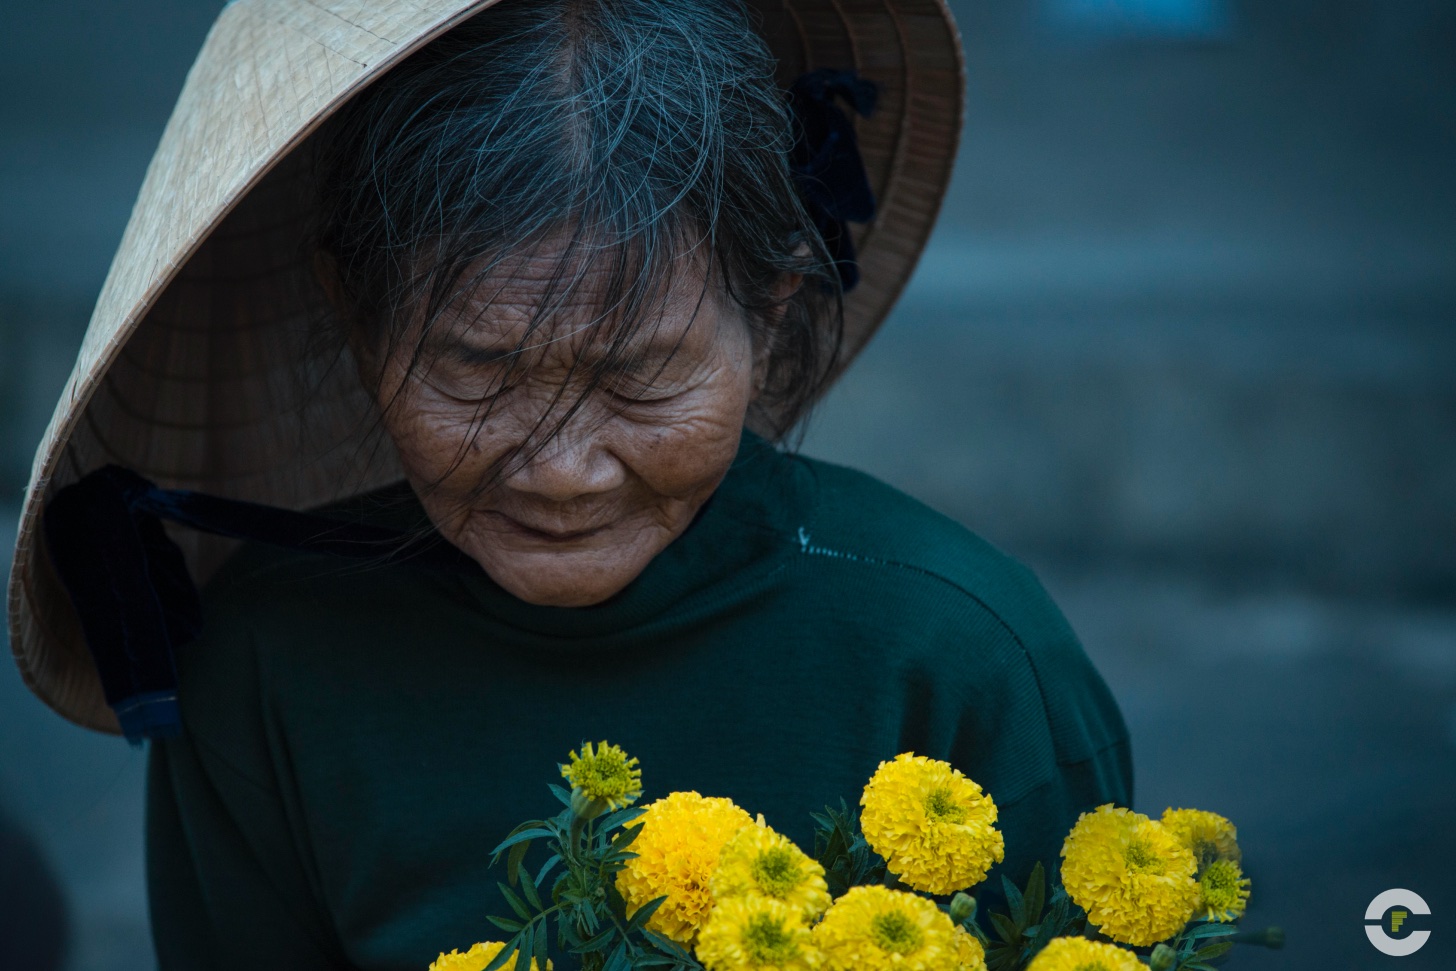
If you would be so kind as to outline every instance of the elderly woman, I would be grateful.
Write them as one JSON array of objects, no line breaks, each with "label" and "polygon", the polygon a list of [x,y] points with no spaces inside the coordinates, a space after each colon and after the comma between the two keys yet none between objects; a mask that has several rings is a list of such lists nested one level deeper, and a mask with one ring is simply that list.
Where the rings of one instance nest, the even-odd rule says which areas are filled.
[{"label": "elderly woman", "polygon": [[[1131,799],[1128,741],[1116,704],[1032,574],[948,519],[867,476],[777,448],[883,313],[912,267],[948,172],[959,92],[948,16],[932,3],[888,3],[870,22],[832,21],[860,44],[825,44],[832,4],[746,10],[723,0],[506,0],[333,24],[314,5],[245,0],[228,8],[194,71],[124,246],[173,247],[133,276],[115,268],[26,514],[48,499],[46,568],[27,525],[14,588],[21,662],[40,693],[73,719],[157,739],[151,751],[146,852],[156,944],[162,967],[420,968],[441,948],[477,939],[485,914],[504,912],[488,851],[520,818],[543,809],[541,772],[584,739],[612,738],[649,765],[648,790],[693,789],[730,797],[807,843],[807,812],[858,790],[878,762],[906,750],[947,760],[983,785],[1000,807],[1008,876],[1021,880],[1035,860],[1054,866],[1062,838],[1081,810]],[[196,613],[160,516],[248,542],[212,577]],[[354,494],[310,515],[161,489],[112,469],[109,491],[56,490],[116,456],[149,477],[292,507]],[[227,137],[231,124],[250,125],[250,153],[176,149]],[[55,672],[79,625],[93,657],[69,681]],[[223,548],[174,530],[200,575]],[[259,98],[242,68],[303,81]],[[246,108],[228,118],[216,100],[237,89]],[[95,700],[97,671],[115,720]],[[145,224],[150,210],[192,206]]]}]

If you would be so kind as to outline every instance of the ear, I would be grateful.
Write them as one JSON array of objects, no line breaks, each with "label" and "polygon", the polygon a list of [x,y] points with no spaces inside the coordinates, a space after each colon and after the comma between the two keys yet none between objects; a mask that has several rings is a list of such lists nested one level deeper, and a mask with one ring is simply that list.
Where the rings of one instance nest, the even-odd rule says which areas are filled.
[{"label": "ear", "polygon": [[804,274],[796,272],[789,272],[782,275],[774,294],[775,303],[780,307],[795,295],[803,284]]},{"label": "ear", "polygon": [[[774,303],[764,314],[769,327],[770,335],[777,328],[787,311],[787,305],[802,285],[804,277],[802,273],[784,273],[773,291]],[[755,342],[753,357],[753,399],[756,400],[761,394],[768,377],[768,371],[773,353],[773,339]]]},{"label": "ear", "polygon": [[751,370],[752,391],[749,400],[751,405],[759,399],[767,382],[769,366],[772,358],[771,349],[767,346],[767,342],[755,342]]}]

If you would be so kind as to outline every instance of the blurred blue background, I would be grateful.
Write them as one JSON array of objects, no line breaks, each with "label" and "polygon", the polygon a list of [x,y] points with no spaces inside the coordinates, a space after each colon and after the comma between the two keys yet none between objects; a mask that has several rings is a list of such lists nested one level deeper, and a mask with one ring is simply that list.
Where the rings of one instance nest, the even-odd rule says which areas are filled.
[{"label": "blurred blue background", "polygon": [[[959,519],[1039,571],[1119,697],[1134,734],[1139,810],[1186,804],[1220,811],[1237,821],[1255,889],[1247,923],[1284,925],[1287,950],[1237,952],[1232,968],[1366,969],[1388,962],[1364,940],[1363,907],[1381,889],[1408,886],[1432,904],[1432,941],[1401,968],[1456,967],[1456,416],[1456,5],[1438,0],[1004,0],[952,3],[965,35],[970,76],[968,127],[943,220],[900,307],[815,418],[804,450],[869,470]],[[30,457],[66,375],[144,170],[188,65],[221,3],[190,0],[11,2],[0,35],[0,548],[9,549]],[[151,967],[142,879],[142,752],[70,726],[41,708],[8,666],[0,670],[0,805],[59,877],[72,919],[65,967],[78,971]],[[12,844],[0,843],[0,881],[25,861]],[[0,888],[31,900],[37,883]]]}]

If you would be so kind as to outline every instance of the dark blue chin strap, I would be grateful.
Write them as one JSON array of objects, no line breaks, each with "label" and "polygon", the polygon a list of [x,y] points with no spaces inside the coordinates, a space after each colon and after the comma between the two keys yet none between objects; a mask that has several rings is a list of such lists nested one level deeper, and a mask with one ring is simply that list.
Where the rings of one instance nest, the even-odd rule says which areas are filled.
[{"label": "dark blue chin strap", "polygon": [[[129,742],[176,735],[181,729],[175,660],[177,650],[199,634],[202,618],[200,600],[180,549],[168,538],[161,522],[166,520],[212,534],[298,550],[380,561],[408,560],[414,564],[475,573],[480,568],[452,546],[386,528],[180,490],[162,489],[128,469],[109,465],[60,490],[45,509],[44,527],[50,559],[74,606],[105,693]],[[876,205],[859,151],[852,121],[838,105],[841,100],[863,117],[874,110],[876,87],[851,71],[824,69],[804,74],[792,85],[788,96],[797,131],[790,161],[804,204],[836,264],[843,291],[852,290],[860,277],[847,222],[870,222]]]},{"label": "dark blue chin strap", "polygon": [[128,469],[112,465],[91,473],[59,491],[44,510],[44,527],[49,557],[76,610],[87,645],[97,667],[105,696],[129,742],[176,735],[181,727],[177,696],[176,651],[200,633],[201,603],[180,549],[166,536],[163,519],[212,534],[298,550],[384,562],[399,561],[469,573],[480,568],[457,549],[441,541],[421,541],[417,534],[187,491],[162,489]]}]

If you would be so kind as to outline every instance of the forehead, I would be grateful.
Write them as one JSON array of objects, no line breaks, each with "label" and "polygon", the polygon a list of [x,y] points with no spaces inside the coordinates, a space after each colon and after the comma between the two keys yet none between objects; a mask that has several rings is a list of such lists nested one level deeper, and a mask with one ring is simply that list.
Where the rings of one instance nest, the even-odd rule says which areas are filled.
[{"label": "forehead", "polygon": [[718,319],[719,301],[704,259],[693,253],[677,256],[658,266],[644,267],[631,251],[549,241],[531,249],[471,265],[461,277],[456,295],[430,330],[428,342],[437,346],[461,344],[495,352],[543,348],[579,354],[661,343],[679,344],[692,332],[710,331]]}]

